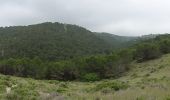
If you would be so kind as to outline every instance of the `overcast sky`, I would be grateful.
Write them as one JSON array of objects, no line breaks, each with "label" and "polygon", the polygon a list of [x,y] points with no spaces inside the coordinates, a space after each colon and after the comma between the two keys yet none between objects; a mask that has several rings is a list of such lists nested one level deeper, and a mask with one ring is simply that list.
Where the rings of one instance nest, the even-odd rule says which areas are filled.
[{"label": "overcast sky", "polygon": [[107,32],[120,35],[138,35],[154,33],[166,33],[170,32],[170,0],[0,0],[0,26],[26,25],[39,23],[46,22],[59,22],[79,25],[91,30],[92,31],[103,32]]}]

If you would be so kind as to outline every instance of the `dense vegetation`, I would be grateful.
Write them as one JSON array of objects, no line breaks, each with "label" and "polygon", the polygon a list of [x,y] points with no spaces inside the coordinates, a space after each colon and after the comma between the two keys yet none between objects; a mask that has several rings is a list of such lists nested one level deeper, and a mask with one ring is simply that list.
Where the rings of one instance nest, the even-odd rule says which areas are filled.
[{"label": "dense vegetation", "polygon": [[[107,35],[102,38],[102,35],[95,35],[98,33],[93,33],[83,28],[77,26],[65,24],[55,23],[45,23],[41,24],[28,26],[12,27],[2,28],[0,29],[1,39],[0,37],[1,49],[0,72],[6,75],[12,75],[26,77],[30,77],[38,79],[45,79],[68,80],[94,81],[107,78],[116,78],[120,76],[129,69],[129,64],[134,60],[141,62],[157,58],[162,55],[170,52],[170,35],[167,34],[158,36],[156,38],[144,40],[144,39],[140,42],[136,42],[136,45],[133,46],[126,49],[115,50],[115,51],[111,53],[113,46],[110,41],[106,41]],[[123,48],[119,46],[115,46],[118,48]],[[128,39],[123,41],[129,41]],[[133,44],[135,42],[130,42]]]},{"label": "dense vegetation", "polygon": [[109,44],[104,41],[88,30],[84,28],[75,25],[56,23],[43,23],[41,24],[25,26],[21,26],[3,27],[0,28],[0,58],[21,58],[26,57],[31,59],[35,57],[38,57],[45,60],[64,60],[76,57],[90,55],[99,54],[103,54],[111,52],[112,48]]},{"label": "dense vegetation", "polygon": [[106,100],[151,100],[149,99],[158,100],[169,100],[170,98],[170,66],[170,54],[166,54],[161,57],[161,58],[148,61],[140,63],[133,62],[131,65],[132,66],[131,68],[126,74],[121,77],[114,79],[106,79],[95,82],[84,82],[66,81],[66,82],[55,80],[35,80],[31,78],[23,78],[5,75],[0,75],[0,99],[3,100],[101,100],[99,99]]},{"label": "dense vegetation", "polygon": [[77,79],[85,81],[93,81],[105,78],[116,77],[120,76],[121,74],[127,70],[128,70],[128,65],[132,57],[131,56],[129,51],[125,51],[125,50],[121,52],[120,52],[117,54],[115,53],[111,55],[107,56],[94,56],[83,58],[79,58],[70,60],[55,62],[49,61],[51,62],[45,61],[47,62],[43,61],[37,57],[32,59],[27,58],[17,59],[10,58],[10,59],[1,60],[0,63],[0,72],[7,75],[13,75],[27,77],[31,77],[41,79],[48,79],[67,80],[73,80]]},{"label": "dense vegetation", "polygon": [[[95,33],[95,35],[102,39],[103,40],[104,40],[109,44],[112,46],[113,46],[114,50],[115,49],[119,48],[117,49],[128,47],[133,45],[138,41],[141,39],[145,39],[147,38],[143,36],[141,37],[136,37],[124,36],[120,36],[112,34],[106,33]],[[152,38],[151,36],[150,38]]]},{"label": "dense vegetation", "polygon": [[0,72],[4,74],[11,75],[21,76],[26,77],[30,77],[40,79],[47,79],[68,80],[75,80],[90,81],[94,81],[106,78],[115,78],[120,76],[129,69],[129,64],[134,60],[141,62],[157,58],[161,56],[162,54],[169,53],[170,39],[169,41],[170,36],[168,35],[160,35],[153,39],[143,41],[139,43],[134,46],[129,48],[116,51],[111,54],[107,55],[102,55],[85,57],[81,57],[68,60],[58,61],[45,61],[41,59],[38,57],[36,57],[32,59],[27,58],[23,58],[13,59],[15,58],[5,59],[0,61]]},{"label": "dense vegetation", "polygon": [[134,54],[134,58],[139,62],[141,62],[153,59],[158,58],[162,55],[165,54],[170,53],[169,46],[170,48],[170,35],[168,34],[163,34],[165,35],[160,35],[153,39],[146,40],[141,42],[137,44],[134,48],[136,48],[136,50]]}]

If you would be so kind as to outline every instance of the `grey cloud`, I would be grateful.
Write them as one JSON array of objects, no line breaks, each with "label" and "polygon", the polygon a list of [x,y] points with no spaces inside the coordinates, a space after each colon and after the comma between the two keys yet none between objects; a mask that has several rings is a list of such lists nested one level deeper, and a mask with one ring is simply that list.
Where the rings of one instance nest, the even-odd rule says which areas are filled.
[{"label": "grey cloud", "polygon": [[170,1],[168,0],[0,0],[0,26],[19,25],[25,25],[39,23],[48,21],[75,24],[85,27],[93,31],[103,32],[107,32],[120,35],[139,35],[153,33],[161,33],[170,32],[170,12]]}]

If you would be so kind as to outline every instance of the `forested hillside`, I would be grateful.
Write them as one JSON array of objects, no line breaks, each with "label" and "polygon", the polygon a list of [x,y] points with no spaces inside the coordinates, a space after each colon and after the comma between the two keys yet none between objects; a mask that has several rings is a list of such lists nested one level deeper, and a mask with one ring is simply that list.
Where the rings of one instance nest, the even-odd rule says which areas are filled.
[{"label": "forested hillside", "polygon": [[[0,73],[7,75],[12,75],[25,77],[29,77],[39,79],[46,79],[63,80],[67,81],[70,80],[91,81],[95,81],[108,78],[116,78],[121,76],[130,69],[130,65],[132,61],[142,62],[161,57],[162,54],[170,53],[170,35],[166,34],[153,37],[150,37],[146,39],[142,37],[141,38],[116,36],[108,34],[104,34],[96,35],[97,34],[89,31],[81,27],[73,25],[56,23],[42,23],[44,24],[39,24],[27,26],[20,26],[12,27],[0,28],[1,57],[0,64]],[[124,49],[122,45],[127,43]],[[120,49],[114,49],[118,47]]]},{"label": "forested hillside", "polygon": [[103,54],[111,52],[111,45],[110,45],[106,42],[98,37],[88,30],[84,28],[74,25],[65,24],[57,23],[43,23],[41,24],[32,25],[26,26],[21,26],[5,27],[1,27],[0,30],[0,50],[1,58],[19,58],[26,57],[31,58],[38,57],[42,59],[49,60],[61,60],[68,59],[80,56],[89,55],[99,54]]},{"label": "forested hillside", "polygon": [[134,44],[139,40],[138,37],[131,37],[119,36],[107,33],[98,33],[92,32],[82,27],[75,25],[66,24],[58,23],[54,23],[46,22],[48,23],[44,23],[26,26],[21,26],[1,27],[0,30],[0,57],[1,59],[8,58],[21,58],[25,57],[30,58],[39,57],[40,59],[49,60],[64,60],[72,58],[86,56],[100,54],[108,54],[112,52],[114,50],[120,48],[128,47]]},{"label": "forested hillside", "polygon": [[120,36],[112,34],[106,33],[95,33],[95,35],[104,40],[109,44],[113,46],[114,49],[118,49],[127,47],[131,46],[136,43],[136,42],[140,40],[140,38],[143,38],[141,37],[137,37],[133,36],[135,37],[130,36],[132,37],[128,36]]}]

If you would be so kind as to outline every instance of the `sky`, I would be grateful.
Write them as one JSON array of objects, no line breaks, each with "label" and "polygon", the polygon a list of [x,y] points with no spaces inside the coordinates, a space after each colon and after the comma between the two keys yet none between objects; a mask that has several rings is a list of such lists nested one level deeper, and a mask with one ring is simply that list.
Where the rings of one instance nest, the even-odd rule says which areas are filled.
[{"label": "sky", "polygon": [[119,35],[130,36],[137,36],[141,35],[150,34],[170,33],[170,0],[0,0],[0,26],[10,26],[27,25],[40,23],[47,22],[59,22],[71,24],[75,24],[86,28],[92,31],[99,32],[106,32]]}]

